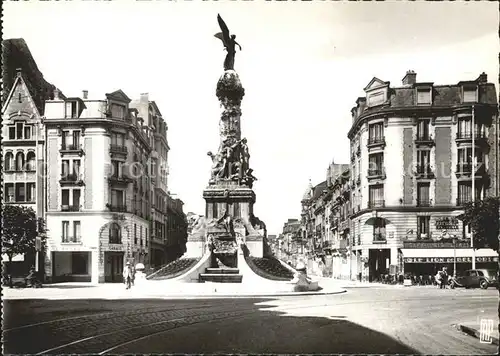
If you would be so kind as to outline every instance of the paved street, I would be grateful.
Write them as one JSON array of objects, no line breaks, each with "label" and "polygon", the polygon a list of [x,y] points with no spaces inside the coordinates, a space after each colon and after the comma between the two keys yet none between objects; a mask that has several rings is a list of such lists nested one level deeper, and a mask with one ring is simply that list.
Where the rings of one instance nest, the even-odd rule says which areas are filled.
[{"label": "paved street", "polygon": [[334,295],[264,298],[214,299],[182,300],[140,299],[126,300],[5,300],[5,353],[52,354],[89,353],[103,354],[144,353],[345,353],[414,353],[437,354],[496,354],[496,346],[481,344],[479,340],[459,332],[450,325],[483,317],[496,318],[499,293],[495,290],[440,290],[432,288],[373,288],[351,288],[347,293]]}]

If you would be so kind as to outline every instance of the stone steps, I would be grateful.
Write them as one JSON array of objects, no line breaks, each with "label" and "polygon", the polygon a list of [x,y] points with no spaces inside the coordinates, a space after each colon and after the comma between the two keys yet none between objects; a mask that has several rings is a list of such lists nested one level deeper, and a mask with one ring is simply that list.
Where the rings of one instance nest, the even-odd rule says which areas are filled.
[{"label": "stone steps", "polygon": [[205,273],[200,274],[200,282],[204,283],[204,282],[227,283],[241,283],[243,276],[239,272],[239,268],[206,268]]}]

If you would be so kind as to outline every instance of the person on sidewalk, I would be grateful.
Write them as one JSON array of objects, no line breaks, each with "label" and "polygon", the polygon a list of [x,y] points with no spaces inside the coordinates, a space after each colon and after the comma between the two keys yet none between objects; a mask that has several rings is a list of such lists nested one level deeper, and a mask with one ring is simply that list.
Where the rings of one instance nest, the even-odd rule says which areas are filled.
[{"label": "person on sidewalk", "polygon": [[126,289],[130,289],[131,285],[132,275],[132,271],[131,267],[130,262],[127,262],[123,271],[123,276],[124,282],[126,286]]},{"label": "person on sidewalk", "polygon": [[443,267],[441,271],[438,272],[440,287],[440,289],[446,289],[447,283],[448,283],[448,279],[447,268],[445,267]]}]

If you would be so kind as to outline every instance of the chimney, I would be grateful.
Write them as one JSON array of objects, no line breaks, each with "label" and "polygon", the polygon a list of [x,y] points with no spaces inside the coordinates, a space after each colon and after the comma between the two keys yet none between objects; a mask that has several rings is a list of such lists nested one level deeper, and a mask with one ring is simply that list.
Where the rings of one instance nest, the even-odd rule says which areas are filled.
[{"label": "chimney", "polygon": [[360,115],[364,110],[366,106],[366,97],[359,97],[356,101],[357,106],[358,110],[358,115]]},{"label": "chimney", "polygon": [[477,80],[480,83],[487,83],[487,74],[484,72],[480,74]]},{"label": "chimney", "polygon": [[408,70],[405,76],[402,80],[402,84],[405,85],[412,85],[416,83],[416,76],[417,74],[412,70]]},{"label": "chimney", "polygon": [[84,90],[82,91],[83,97],[83,99],[88,99],[88,90]]},{"label": "chimney", "polygon": [[54,91],[54,100],[60,100],[60,93],[59,89],[55,88]]},{"label": "chimney", "polygon": [[20,77],[22,72],[22,68],[16,68],[16,76],[19,77]]},{"label": "chimney", "polygon": [[143,103],[148,103],[149,101],[149,93],[141,93],[140,96],[140,102]]}]

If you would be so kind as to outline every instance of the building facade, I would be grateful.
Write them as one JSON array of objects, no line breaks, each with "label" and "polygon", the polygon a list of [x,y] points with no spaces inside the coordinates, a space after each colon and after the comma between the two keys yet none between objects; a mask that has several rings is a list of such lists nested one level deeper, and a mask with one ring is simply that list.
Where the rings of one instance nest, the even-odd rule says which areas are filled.
[{"label": "building facade", "polygon": [[[10,91],[4,103],[2,110],[2,140],[3,168],[2,172],[3,182],[3,204],[12,204],[21,205],[32,208],[40,219],[44,217],[45,210],[44,201],[44,159],[45,137],[42,120],[41,111],[44,107],[38,107],[20,68],[18,70]],[[35,262],[30,262],[33,256],[14,256],[13,262],[20,262],[26,261],[24,269],[29,268]]]},{"label": "building facade", "polygon": [[[353,123],[348,135],[351,143],[352,185],[351,239],[358,279],[373,281],[386,274],[407,272],[422,275],[433,275],[444,265],[453,270],[454,249],[458,258],[457,270],[470,269],[474,253],[470,246],[470,230],[456,218],[463,212],[463,203],[490,195],[498,196],[498,120],[497,99],[494,85],[488,82],[484,72],[474,81],[463,81],[453,85],[439,85],[417,82],[416,73],[409,71],[403,79],[402,86],[392,88],[389,83],[374,77],[365,88],[366,97],[359,98],[351,112]],[[475,264],[478,268],[491,266],[496,255],[491,249],[477,250]]]},{"label": "building facade", "polygon": [[54,281],[121,282],[124,262],[143,263],[147,268],[151,266],[151,237],[155,235],[154,228],[163,231],[155,223],[159,220],[165,222],[165,214],[158,216],[155,203],[159,190],[166,191],[166,180],[157,180],[152,185],[152,176],[158,165],[151,162],[151,156],[166,158],[166,153],[154,153],[156,134],[166,129],[158,121],[159,110],[152,105],[155,111],[144,119],[137,108],[131,107],[131,101],[123,91],[117,90],[102,100],[89,100],[87,91],[83,91],[83,97],[68,98],[56,92],[53,99],[46,102],[45,124],[47,140],[47,206],[48,246],[45,269],[48,279]]},{"label": "building facade", "polygon": [[[290,262],[294,265],[298,262],[298,260],[303,254],[303,246],[301,238],[300,230],[301,224],[299,219],[288,219],[288,221],[284,223],[283,227],[282,232],[276,239],[273,239],[273,243],[275,244],[275,248],[277,252],[276,256],[283,261]],[[271,242],[272,241],[268,239]]]}]

